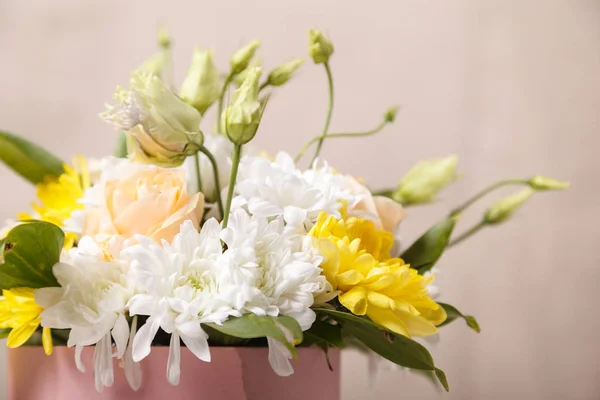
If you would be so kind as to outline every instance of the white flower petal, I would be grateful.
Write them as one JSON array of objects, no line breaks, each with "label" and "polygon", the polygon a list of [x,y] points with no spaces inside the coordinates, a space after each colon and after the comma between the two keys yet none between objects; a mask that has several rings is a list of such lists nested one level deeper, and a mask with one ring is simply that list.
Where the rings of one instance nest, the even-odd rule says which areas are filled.
[{"label": "white flower petal", "polygon": [[114,376],[112,356],[112,347],[110,334],[107,334],[100,340],[96,346],[94,356],[93,358],[94,362],[95,386],[98,392],[102,392],[103,388],[112,386],[114,380]]},{"label": "white flower petal", "polygon": [[269,350],[268,358],[271,366],[274,371],[280,376],[289,376],[293,374],[294,370],[289,360],[293,357],[290,352],[286,347],[286,346],[277,340],[267,336],[267,339]]},{"label": "white flower petal", "polygon": [[160,322],[149,318],[144,325],[137,332],[133,341],[133,352],[132,357],[135,362],[138,362],[143,359],[150,354],[152,342],[160,326]]},{"label": "white flower petal", "polygon": [[77,368],[80,372],[85,373],[85,367],[81,359],[81,357],[84,346],[75,345],[75,363]]},{"label": "white flower petal", "polygon": [[129,335],[129,326],[125,317],[123,314],[120,314],[114,327],[112,330],[112,336],[114,339],[116,346],[117,352],[116,354],[117,358],[121,359],[126,349]]},{"label": "white flower petal", "polygon": [[178,334],[174,332],[171,337],[167,367],[167,379],[170,384],[174,385],[178,385],[180,381],[180,339]]},{"label": "white flower petal", "polygon": [[123,361],[126,379],[130,387],[135,391],[139,390],[141,386],[142,380],[142,373],[141,366],[139,362],[134,362],[133,357],[133,343],[137,327],[137,321],[138,317],[134,316],[132,320],[132,324],[129,337],[127,348],[125,352]]}]

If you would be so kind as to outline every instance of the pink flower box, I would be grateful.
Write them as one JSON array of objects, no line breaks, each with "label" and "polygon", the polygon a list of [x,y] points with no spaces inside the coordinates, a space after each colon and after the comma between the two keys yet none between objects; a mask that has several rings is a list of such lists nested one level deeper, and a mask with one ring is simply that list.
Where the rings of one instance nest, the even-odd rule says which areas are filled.
[{"label": "pink flower box", "polygon": [[77,371],[74,360],[74,348],[55,347],[52,356],[46,356],[41,347],[22,347],[9,350],[8,383],[8,400],[95,400],[99,399],[190,400],[194,399],[219,400],[338,400],[340,395],[340,351],[330,349],[329,356],[333,371],[328,368],[324,352],[318,348],[298,348],[298,360],[292,362],[296,373],[288,377],[278,377],[270,367],[267,348],[237,347],[211,347],[212,360],[209,364],[199,360],[184,347],[181,352],[181,380],[178,386],[169,385],[166,378],[168,347],[153,347],[151,354],[141,362],[143,376],[142,387],[136,392],[131,389],[126,381],[123,369],[114,360],[114,384],[100,393],[95,390],[92,358],[93,348],[84,349],[82,359],[86,367],[86,373]]}]

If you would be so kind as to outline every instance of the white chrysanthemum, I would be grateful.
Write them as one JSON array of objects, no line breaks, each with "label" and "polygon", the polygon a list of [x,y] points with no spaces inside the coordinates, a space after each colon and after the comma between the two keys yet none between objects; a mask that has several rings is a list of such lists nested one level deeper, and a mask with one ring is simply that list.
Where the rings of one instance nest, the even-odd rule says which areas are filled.
[{"label": "white chrysanthemum", "polygon": [[[131,268],[135,272],[140,291],[129,302],[131,314],[148,316],[146,323],[136,334],[133,344],[133,359],[138,361],[150,354],[152,341],[160,328],[172,335],[167,372],[169,382],[176,385],[179,380],[179,338],[200,360],[211,361],[207,337],[200,324],[205,323],[221,324],[229,318],[249,313],[272,316],[285,315],[296,319],[303,330],[309,329],[316,317],[311,308],[315,296],[331,290],[319,266],[323,259],[310,245],[310,239],[285,230],[281,217],[269,222],[266,218],[248,215],[245,210],[239,209],[232,213],[228,228],[222,230],[214,218],[206,222],[199,234],[190,222],[186,222],[171,244],[164,242],[160,245],[144,237],[138,237],[139,244],[124,250],[125,257],[131,260]],[[287,376],[293,371],[288,360],[291,356],[285,347],[268,338],[271,353],[269,357],[276,372]],[[223,252],[221,240],[227,245]]]},{"label": "white chrysanthemum", "polygon": [[309,229],[321,211],[339,217],[340,200],[347,202],[351,208],[360,198],[346,188],[345,177],[340,174],[336,174],[326,165],[320,168],[303,171],[297,169],[291,156],[281,151],[272,162],[264,158],[254,157],[244,157],[241,162],[236,183],[236,196],[234,200],[234,207],[245,207],[251,214],[263,217],[282,216],[289,227],[300,231]]},{"label": "white chrysanthemum", "polygon": [[123,252],[131,259],[131,267],[135,271],[142,294],[135,295],[130,302],[130,314],[150,317],[137,333],[133,343],[133,360],[138,361],[146,357],[151,351],[151,344],[159,328],[172,335],[167,370],[167,376],[170,383],[178,385],[180,374],[180,339],[200,360],[211,361],[206,332],[201,327],[201,323],[221,323],[230,316],[242,315],[232,307],[240,293],[216,263],[221,255],[220,228],[216,220],[209,220],[199,234],[189,220],[182,225],[181,232],[175,237],[172,244],[164,242],[160,245],[146,237],[137,237],[139,244],[131,247]]},{"label": "white chrysanthemum", "polygon": [[[130,334],[129,325],[125,316],[127,303],[134,293],[134,278],[127,263],[119,260],[121,243],[114,238],[101,247],[89,237],[83,237],[79,242],[78,247],[64,253],[60,261],[52,268],[60,287],[43,288],[36,291],[35,300],[43,309],[41,326],[58,329],[71,329],[67,345],[76,347],[76,362],[79,370],[85,371],[80,358],[84,346],[95,345],[94,365],[96,389],[100,392],[104,386],[111,386],[114,379],[112,356],[112,339],[116,345],[116,357],[120,359],[129,354],[127,350]],[[140,373],[134,370],[139,367],[126,360],[125,363],[128,367],[125,372],[132,387],[138,389],[141,381],[132,378]]]}]

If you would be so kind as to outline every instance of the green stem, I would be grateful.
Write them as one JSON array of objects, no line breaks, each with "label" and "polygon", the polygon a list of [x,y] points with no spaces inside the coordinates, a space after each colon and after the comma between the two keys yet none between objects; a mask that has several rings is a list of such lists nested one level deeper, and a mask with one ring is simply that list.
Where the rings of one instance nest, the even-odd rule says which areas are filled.
[{"label": "green stem", "polygon": [[450,216],[455,216],[461,213],[470,206],[491,192],[501,187],[509,185],[517,185],[528,184],[528,181],[525,179],[505,179],[497,182],[489,186],[478,193],[469,199],[464,203],[460,206],[454,209],[450,214]]},{"label": "green stem", "polygon": [[332,73],[328,62],[325,62],[324,65],[327,75],[328,80],[329,96],[329,102],[327,114],[324,128],[321,137],[320,136],[315,154],[312,159],[310,164],[311,168],[319,155],[325,138],[327,134],[331,120],[333,110],[334,98],[334,90]]},{"label": "green stem", "polygon": [[454,246],[455,245],[468,238],[476,233],[488,224],[486,222],[482,220],[471,228],[456,238],[450,241],[448,245],[448,247]]},{"label": "green stem", "polygon": [[326,138],[342,138],[361,137],[370,136],[375,134],[379,132],[387,125],[388,121],[383,121],[375,128],[371,130],[363,132],[351,133],[340,133],[326,134],[319,136],[315,137],[305,144],[298,154],[295,158],[295,161],[298,162],[302,157],[307,150],[316,142],[320,140],[324,140]]},{"label": "green stem", "polygon": [[232,166],[229,185],[225,211],[223,219],[223,224],[222,228],[225,229],[228,224],[229,217],[234,190],[236,180],[240,161],[241,152],[242,144],[235,144],[234,146],[232,158]]},{"label": "green stem", "polygon": [[224,101],[225,95],[229,86],[232,81],[233,77],[233,73],[229,73],[224,82],[224,83],[219,99],[218,107],[217,124],[217,129],[218,133],[223,133],[221,130],[221,118],[223,110]]},{"label": "green stem", "polygon": [[259,86],[259,92],[263,90],[264,89],[269,86],[269,82],[268,80],[264,82]]},{"label": "green stem", "polygon": [[195,165],[195,169],[197,181],[198,191],[200,192],[204,191],[202,189],[202,182],[200,168],[200,161],[198,153],[195,153],[194,156]]},{"label": "green stem", "polygon": [[215,195],[220,215],[223,217],[224,213],[223,205],[221,195],[221,189],[219,176],[218,165],[215,158],[212,154],[206,147],[202,146],[199,150],[208,158],[212,165],[215,185],[215,190],[216,194]]}]

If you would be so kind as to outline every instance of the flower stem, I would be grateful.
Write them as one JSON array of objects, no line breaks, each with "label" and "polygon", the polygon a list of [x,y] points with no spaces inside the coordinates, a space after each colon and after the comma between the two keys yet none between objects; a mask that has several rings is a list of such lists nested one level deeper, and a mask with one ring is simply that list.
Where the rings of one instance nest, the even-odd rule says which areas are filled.
[{"label": "flower stem", "polygon": [[305,144],[301,150],[295,158],[295,161],[298,162],[302,157],[307,150],[316,142],[323,139],[324,141],[325,137],[330,138],[345,138],[362,137],[374,135],[382,130],[388,122],[383,120],[376,128],[364,132],[348,133],[334,133],[327,135],[323,135],[315,137]]},{"label": "flower stem", "polygon": [[225,211],[223,218],[223,224],[222,228],[225,229],[228,223],[232,200],[239,166],[242,146],[241,144],[235,144],[234,146],[232,158],[232,166],[229,185]]},{"label": "flower stem", "polygon": [[223,133],[221,130],[221,117],[223,110],[224,101],[225,95],[229,86],[232,81],[233,77],[233,72],[229,73],[224,82],[224,83],[219,99],[218,107],[217,124],[217,132],[219,133]]},{"label": "flower stem", "polygon": [[200,163],[199,154],[195,152],[194,157],[195,170],[197,182],[197,187],[199,192],[202,192],[202,182],[200,170]]},{"label": "flower stem", "polygon": [[333,110],[334,98],[334,89],[332,73],[328,62],[325,62],[324,65],[327,75],[328,80],[329,96],[329,102],[327,114],[324,128],[321,137],[319,137],[318,142],[317,148],[315,154],[312,159],[310,164],[311,168],[319,155],[323,144],[324,139],[327,137],[327,134],[331,120]]},{"label": "flower stem", "polygon": [[449,242],[448,247],[454,246],[455,245],[468,238],[476,233],[487,225],[487,223],[483,220],[477,224],[472,227],[468,230],[454,239]]},{"label": "flower stem", "polygon": [[268,87],[269,86],[269,82],[268,80],[264,82],[259,86],[259,92]]},{"label": "flower stem", "polygon": [[224,211],[223,204],[221,196],[221,190],[218,167],[216,160],[210,151],[206,147],[202,146],[200,150],[209,160],[212,165],[215,185],[215,195],[220,215],[223,217],[224,215]]},{"label": "flower stem", "polygon": [[509,185],[517,185],[528,184],[528,181],[525,179],[505,179],[497,182],[487,187],[469,199],[464,203],[460,206],[451,211],[450,216],[455,216],[461,213],[470,206],[491,192],[501,187]]}]

